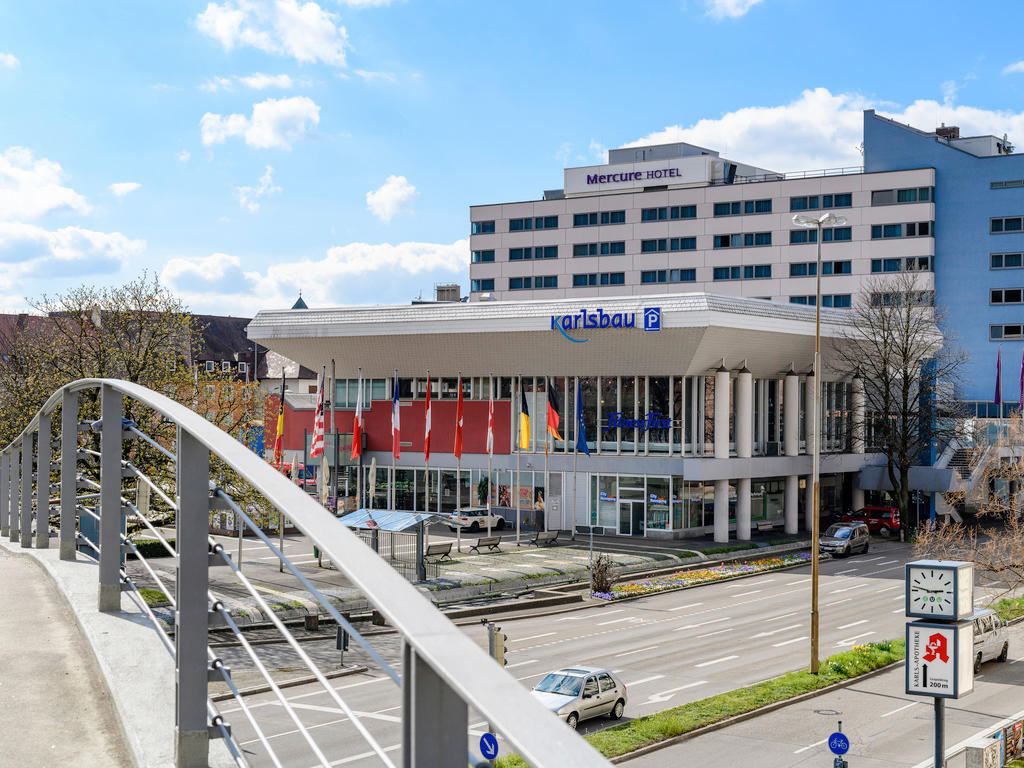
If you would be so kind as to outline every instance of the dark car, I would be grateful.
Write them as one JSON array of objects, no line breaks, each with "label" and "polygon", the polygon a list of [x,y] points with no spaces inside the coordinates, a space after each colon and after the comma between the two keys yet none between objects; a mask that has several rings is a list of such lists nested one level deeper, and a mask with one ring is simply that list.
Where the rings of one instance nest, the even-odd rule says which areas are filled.
[{"label": "dark car", "polygon": [[819,551],[838,557],[844,557],[859,552],[868,553],[870,544],[870,537],[868,528],[865,523],[853,522],[832,523],[819,540]]},{"label": "dark car", "polygon": [[899,529],[900,519],[897,508],[888,506],[866,506],[853,512],[845,513],[839,517],[839,522],[861,522],[866,524],[870,532],[879,534],[884,537],[888,537]]}]

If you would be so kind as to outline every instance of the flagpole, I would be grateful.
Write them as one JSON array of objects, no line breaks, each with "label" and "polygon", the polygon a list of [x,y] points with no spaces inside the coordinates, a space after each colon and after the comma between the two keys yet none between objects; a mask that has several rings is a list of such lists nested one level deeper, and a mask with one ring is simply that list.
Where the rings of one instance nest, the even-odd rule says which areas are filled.
[{"label": "flagpole", "polygon": [[[488,530],[488,537],[491,536],[492,504],[492,478],[493,448],[493,433],[492,429],[493,409],[493,392],[494,386],[493,377],[489,377],[489,402],[488,425],[488,461],[487,494]],[[1022,372],[1024,372],[1024,358],[1022,358]]]},{"label": "flagpole", "polygon": [[[356,485],[356,494],[357,498],[356,505],[356,509],[361,509],[364,507],[363,490],[363,460],[361,446],[359,446]],[[361,366],[357,370],[357,401],[356,408],[358,413],[362,400],[362,381]],[[361,441],[361,434],[357,435],[353,434],[353,440],[358,439]],[[360,432],[363,427],[360,423]]]},{"label": "flagpole", "polygon": [[579,406],[578,402],[579,394],[578,379],[574,377],[574,415],[576,440],[574,444],[573,461],[573,507],[571,512],[572,530],[571,540],[575,540],[576,527],[575,516],[577,509],[577,466],[579,447],[578,448],[579,436],[579,420],[577,415]]},{"label": "flagpole", "polygon": [[521,526],[521,506],[519,502],[520,486],[521,482],[522,426],[522,377],[520,373],[518,377],[518,391],[519,417],[517,420],[517,441],[516,445],[517,465],[515,488],[513,503],[515,508],[516,518],[516,547],[521,546],[520,542]]},{"label": "flagpole", "polygon": [[[461,455],[462,451],[460,444],[457,456],[456,491],[456,516],[461,518],[460,512],[461,508]],[[458,385],[457,402],[462,400],[462,375],[460,370],[457,381]],[[457,536],[457,551],[461,553],[461,525],[456,526]],[[461,414],[456,413],[456,421],[457,439],[461,439],[461,425],[459,421]]]},{"label": "flagpole", "polygon": [[[393,513],[396,508],[396,496],[395,492],[396,470],[396,452],[393,446],[392,455],[391,480],[390,486],[391,498],[391,509]],[[397,398],[398,380],[398,369],[394,369],[394,391]],[[396,399],[394,406],[400,423],[400,406]],[[400,447],[400,427],[399,429],[398,439]],[[393,440],[396,438],[393,434]]]},{"label": "flagpole", "polygon": [[[429,467],[429,447],[428,442],[432,425],[432,414],[429,410],[432,404],[430,397],[430,372],[427,368],[426,373],[425,418],[424,447],[425,481],[424,500],[425,512],[430,512],[430,497],[429,490],[430,486],[429,481],[430,474]],[[426,419],[431,419],[430,424],[426,423]]]},{"label": "flagpole", "polygon": [[[319,489],[320,501],[322,505],[326,506],[328,486],[327,468],[326,435],[323,435],[320,456]],[[326,365],[322,366],[321,389],[321,404],[327,393],[327,370]],[[325,415],[321,413],[322,420]]]},{"label": "flagpole", "polygon": [[331,429],[333,450],[334,458],[332,470],[332,487],[334,502],[334,507],[333,511],[336,515],[337,511],[338,462],[339,453],[338,448],[338,438],[335,419],[336,381],[336,367],[335,358],[331,359],[331,386],[330,393],[331,415]]}]

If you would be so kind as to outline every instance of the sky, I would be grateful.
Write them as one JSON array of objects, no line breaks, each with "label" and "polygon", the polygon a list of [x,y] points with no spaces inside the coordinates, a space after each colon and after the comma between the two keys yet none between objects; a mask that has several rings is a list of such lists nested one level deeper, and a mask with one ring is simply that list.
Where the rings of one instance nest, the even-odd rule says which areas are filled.
[{"label": "sky", "polygon": [[409,0],[227,0],[212,2],[121,0],[97,3],[2,0],[0,9],[0,311],[22,311],[40,298],[76,286],[121,284],[149,270],[197,312],[250,316],[258,310],[290,306],[300,292],[310,306],[406,303],[418,296],[431,297],[435,283],[459,282],[468,291],[469,205],[541,198],[542,190],[562,187],[562,168],[605,162],[607,148],[683,140],[719,150],[729,158],[782,172],[859,165],[863,108],[930,131],[941,123],[961,125],[962,134],[1005,133],[1024,150],[1024,47],[1018,42],[1024,8],[1011,3],[950,3],[795,0],[693,0],[654,3]]}]

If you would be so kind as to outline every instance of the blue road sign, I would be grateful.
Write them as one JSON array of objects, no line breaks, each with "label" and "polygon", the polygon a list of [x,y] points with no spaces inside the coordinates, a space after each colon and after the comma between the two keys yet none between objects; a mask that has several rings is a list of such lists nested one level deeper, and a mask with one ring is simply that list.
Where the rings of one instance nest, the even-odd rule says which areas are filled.
[{"label": "blue road sign", "polygon": [[498,753],[498,743],[494,734],[490,733],[485,733],[481,736],[479,744],[482,756],[486,759],[494,759]]},{"label": "blue road sign", "polygon": [[829,736],[828,743],[829,748],[834,755],[842,755],[848,752],[850,745],[848,737],[844,734],[840,732],[834,732]]}]

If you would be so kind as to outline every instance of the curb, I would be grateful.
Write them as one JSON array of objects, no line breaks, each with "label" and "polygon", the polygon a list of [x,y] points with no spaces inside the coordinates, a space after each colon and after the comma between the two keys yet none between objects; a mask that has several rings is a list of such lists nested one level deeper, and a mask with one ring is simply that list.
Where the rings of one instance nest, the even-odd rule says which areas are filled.
[{"label": "curb", "polygon": [[[368,668],[364,666],[356,666],[324,674],[323,678],[332,679],[368,672]],[[318,678],[313,676],[303,677],[276,683],[277,688],[281,689],[309,684],[318,682]],[[273,691],[270,685],[266,684],[239,690],[238,696],[242,697]],[[235,693],[229,693],[218,694],[208,697],[212,701],[217,702],[235,699]]]},{"label": "curb", "polygon": [[764,714],[841,689],[883,673],[903,664],[905,660],[899,660],[861,675],[809,692],[787,699],[772,703],[698,728],[608,759],[613,764],[623,763],[635,758],[651,753],[680,742],[743,722]]}]

